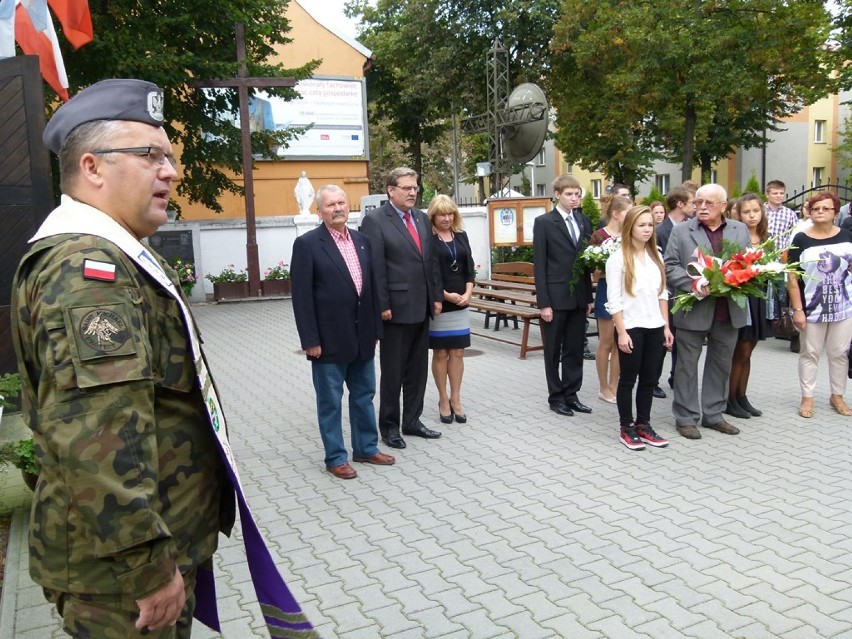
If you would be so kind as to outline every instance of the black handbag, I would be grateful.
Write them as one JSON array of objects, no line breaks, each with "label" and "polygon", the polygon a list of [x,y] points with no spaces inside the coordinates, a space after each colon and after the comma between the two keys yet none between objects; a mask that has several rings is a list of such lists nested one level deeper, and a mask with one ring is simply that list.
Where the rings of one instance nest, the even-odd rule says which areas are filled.
[{"label": "black handbag", "polygon": [[792,313],[789,307],[782,307],[781,310],[780,317],[773,321],[773,328],[775,336],[782,339],[790,339],[797,335],[798,331],[793,323]]}]

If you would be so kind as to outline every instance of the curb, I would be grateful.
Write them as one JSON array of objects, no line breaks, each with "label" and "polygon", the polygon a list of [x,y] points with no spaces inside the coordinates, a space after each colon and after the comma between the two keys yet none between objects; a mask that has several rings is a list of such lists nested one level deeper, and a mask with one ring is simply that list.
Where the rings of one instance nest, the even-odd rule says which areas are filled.
[{"label": "curb", "polygon": [[7,557],[2,594],[0,598],[0,637],[15,637],[17,595],[19,587],[20,559],[27,551],[24,541],[26,534],[26,510],[19,508],[13,511],[8,540]]}]

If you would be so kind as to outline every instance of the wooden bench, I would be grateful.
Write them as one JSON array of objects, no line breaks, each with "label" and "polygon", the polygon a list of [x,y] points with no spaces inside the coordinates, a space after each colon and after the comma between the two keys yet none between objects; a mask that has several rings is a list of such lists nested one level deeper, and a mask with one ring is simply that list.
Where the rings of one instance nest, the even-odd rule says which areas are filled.
[{"label": "wooden bench", "polygon": [[491,270],[491,278],[494,280],[535,285],[534,268],[533,262],[508,262],[493,264]]},{"label": "wooden bench", "polygon": [[[471,309],[495,315],[499,318],[501,316],[512,317],[516,320],[521,319],[523,323],[523,328],[519,359],[526,359],[526,354],[531,351],[542,350],[544,346],[536,346],[530,347],[528,344],[530,324],[532,320],[537,320],[541,317],[539,309],[533,306],[517,304],[478,297],[471,297],[469,304]],[[515,344],[510,341],[488,336],[489,338],[506,343]]]},{"label": "wooden bench", "polygon": [[[491,272],[491,281],[495,283],[494,287],[507,288],[517,288],[535,292],[534,266],[533,262],[505,262],[492,265]],[[495,317],[495,330],[499,330],[499,324],[501,320],[508,327],[508,316],[500,314]],[[486,311],[484,327],[488,328],[492,313]],[[517,322],[518,318],[513,316],[514,329],[518,328]]]}]

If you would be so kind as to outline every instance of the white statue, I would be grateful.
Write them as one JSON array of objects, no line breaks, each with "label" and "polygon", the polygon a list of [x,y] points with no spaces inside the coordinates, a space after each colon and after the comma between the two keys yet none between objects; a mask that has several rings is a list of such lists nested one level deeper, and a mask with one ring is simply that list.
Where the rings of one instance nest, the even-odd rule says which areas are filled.
[{"label": "white statue", "polygon": [[294,190],[295,198],[299,206],[299,215],[311,215],[310,208],[315,196],[315,191],[310,181],[307,177],[306,172],[303,170]]}]

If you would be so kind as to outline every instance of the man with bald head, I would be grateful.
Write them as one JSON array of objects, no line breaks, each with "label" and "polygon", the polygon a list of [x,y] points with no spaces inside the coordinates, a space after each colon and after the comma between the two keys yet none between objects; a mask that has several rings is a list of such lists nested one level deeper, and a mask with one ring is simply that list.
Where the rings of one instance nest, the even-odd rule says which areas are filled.
[{"label": "man with bald head", "polygon": [[[678,353],[677,365],[674,371],[674,396],[672,408],[678,433],[689,439],[702,438],[698,425],[726,434],[737,435],[740,429],[724,420],[723,413],[727,404],[727,383],[739,329],[747,323],[747,312],[729,298],[711,297],[707,286],[698,287],[687,271],[688,264],[696,260],[699,248],[705,255],[722,256],[724,240],[744,249],[749,245],[750,237],[746,226],[738,221],[726,219],[723,215],[727,202],[726,190],[718,184],[707,184],[697,190],[694,201],[696,216],[673,227],[666,249],[665,260],[668,289],[676,294],[691,292],[700,298],[690,311],[678,310],[673,315]],[[705,338],[707,346],[700,401],[698,390],[698,364]]]}]

